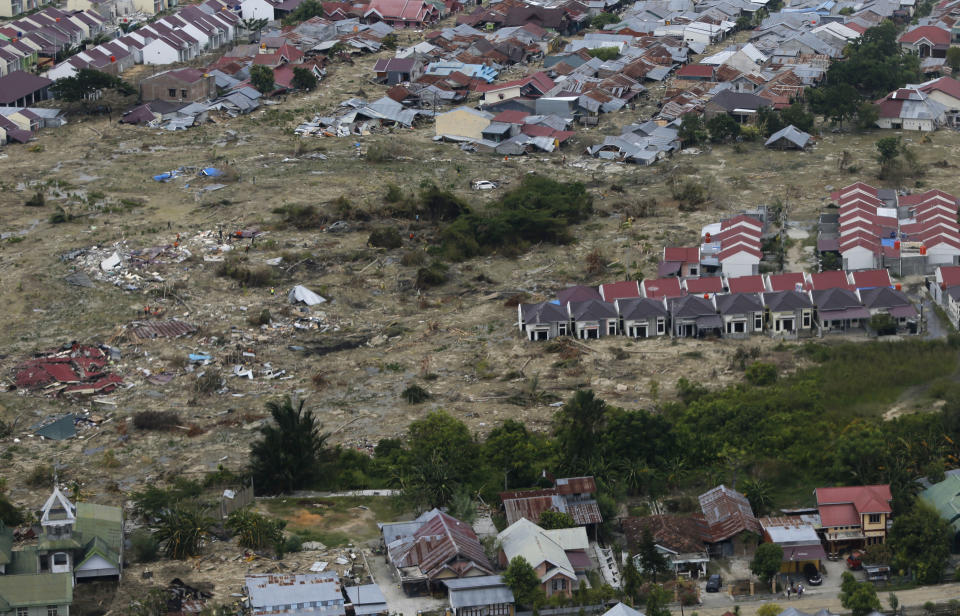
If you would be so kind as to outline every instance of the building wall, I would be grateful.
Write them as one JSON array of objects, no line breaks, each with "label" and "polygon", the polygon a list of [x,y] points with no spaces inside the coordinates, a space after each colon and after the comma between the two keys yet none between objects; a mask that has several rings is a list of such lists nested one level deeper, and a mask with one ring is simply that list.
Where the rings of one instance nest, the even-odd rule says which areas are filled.
[{"label": "building wall", "polygon": [[153,78],[149,78],[141,82],[141,96],[144,101],[157,100],[176,102],[191,102],[216,96],[215,79],[211,76],[201,79],[193,84],[186,84],[175,78],[161,75]]},{"label": "building wall", "polygon": [[442,114],[436,117],[436,135],[450,135],[475,139],[481,139],[483,129],[490,125],[490,120],[463,110],[457,110],[444,114]]},{"label": "building wall", "polygon": [[856,247],[841,253],[844,270],[851,271],[869,269],[875,269],[877,266],[877,257],[873,252],[866,248],[860,247]]},{"label": "building wall", "polygon": [[275,17],[273,6],[264,0],[246,0],[241,6],[241,14],[244,19],[266,19],[273,21]]},{"label": "building wall", "polygon": [[493,92],[488,92],[484,94],[484,104],[491,104],[519,97],[521,96],[521,86],[517,86]]},{"label": "building wall", "polygon": [[759,266],[759,259],[750,255],[744,253],[739,255],[732,255],[723,261],[721,264],[722,273],[728,277],[735,277],[757,275]]},{"label": "building wall", "polygon": [[157,39],[143,47],[143,60],[144,64],[150,64],[159,65],[173,63],[179,61],[178,51],[162,40]]}]

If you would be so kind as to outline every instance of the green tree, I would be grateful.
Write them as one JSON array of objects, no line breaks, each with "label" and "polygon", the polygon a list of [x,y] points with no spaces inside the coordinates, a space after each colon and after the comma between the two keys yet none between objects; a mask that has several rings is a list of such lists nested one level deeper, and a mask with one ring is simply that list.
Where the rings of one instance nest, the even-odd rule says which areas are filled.
[{"label": "green tree", "polygon": [[619,23],[621,20],[617,15],[610,13],[603,12],[596,15],[590,20],[590,25],[594,28],[599,29],[603,29],[606,25]]},{"label": "green tree", "polygon": [[895,517],[888,539],[888,544],[893,557],[893,564],[898,568],[912,571],[919,582],[926,584],[941,582],[943,569],[950,554],[951,532],[949,524],[933,509],[918,500],[909,513]]},{"label": "green tree", "polygon": [[946,53],[946,62],[955,72],[960,70],[960,47],[950,47]]},{"label": "green tree", "polygon": [[570,513],[548,510],[541,513],[538,524],[542,529],[559,529],[576,527],[576,523]]},{"label": "green tree", "polygon": [[847,83],[839,83],[834,85],[814,89],[810,91],[810,106],[813,111],[842,126],[844,120],[853,116],[857,111],[860,101],[860,96],[856,89]]},{"label": "green tree", "polygon": [[879,139],[875,144],[878,151],[877,159],[881,166],[888,164],[897,158],[901,150],[901,141],[900,137],[891,136]]},{"label": "green tree", "polygon": [[325,446],[330,433],[322,433],[312,411],[304,409],[304,401],[300,401],[295,408],[289,396],[281,400],[267,402],[266,407],[274,420],[260,428],[261,439],[253,443],[251,450],[251,470],[258,493],[265,494],[287,493],[310,486],[321,477],[322,464],[329,459],[330,453]]},{"label": "green tree", "polygon": [[671,568],[670,563],[662,553],[657,549],[655,541],[651,533],[648,528],[644,528],[638,548],[637,559],[642,575],[650,579],[655,584],[659,575],[669,572]]},{"label": "green tree", "polygon": [[879,118],[879,111],[876,105],[866,100],[865,102],[861,103],[857,109],[857,127],[862,130],[867,130],[875,127],[876,123]]},{"label": "green tree", "polygon": [[556,414],[554,420],[554,431],[559,451],[567,467],[574,472],[583,468],[594,453],[595,445],[605,428],[607,420],[607,404],[601,399],[596,397],[592,390],[578,390],[564,406]]},{"label": "green tree", "polygon": [[305,0],[300,4],[282,20],[285,25],[294,25],[315,17],[324,15],[323,7],[318,0]]},{"label": "green tree", "polygon": [[774,543],[763,543],[758,547],[750,564],[750,571],[764,582],[768,582],[779,572],[782,565],[783,553],[783,548]]},{"label": "green tree", "polygon": [[620,51],[618,47],[601,47],[587,50],[587,53],[592,57],[605,61],[614,60],[620,56]]},{"label": "green tree", "polygon": [[159,544],[163,546],[163,551],[167,558],[178,560],[182,560],[200,553],[210,528],[214,523],[213,519],[207,515],[206,511],[195,505],[187,504],[178,504],[162,512],[154,535]]},{"label": "green tree", "polygon": [[758,616],[777,616],[783,612],[783,608],[777,604],[773,603],[765,603],[758,608],[756,614]]},{"label": "green tree", "polygon": [[754,512],[758,517],[766,514],[770,511],[772,502],[771,489],[769,484],[759,479],[746,479],[740,486],[742,492],[748,499]]},{"label": "green tree", "polygon": [[6,495],[0,493],[0,530],[3,526],[16,527],[24,522],[23,512],[11,502]]},{"label": "green tree", "polygon": [[668,606],[669,602],[672,601],[672,593],[659,584],[652,584],[646,597],[645,608],[644,612],[646,616],[672,616]]},{"label": "green tree", "polygon": [[724,142],[732,140],[739,136],[741,128],[739,124],[732,116],[722,113],[715,116],[708,121],[706,125],[710,135],[710,139],[715,142]]},{"label": "green tree", "polygon": [[813,130],[814,122],[814,118],[813,114],[807,112],[802,104],[798,102],[794,102],[787,108],[780,112],[784,125],[792,125],[801,130],[809,133]]},{"label": "green tree", "polygon": [[93,69],[84,68],[77,71],[75,75],[57,80],[50,88],[54,97],[70,102],[88,101],[95,94],[104,90],[115,90],[124,95],[131,95],[137,93],[134,87],[119,78]]},{"label": "green tree", "polygon": [[483,457],[492,468],[503,474],[505,491],[511,482],[517,486],[527,486],[532,484],[536,477],[535,465],[543,456],[544,446],[538,436],[529,432],[523,423],[514,419],[509,419],[489,433],[483,445]]},{"label": "green tree", "polygon": [[240,27],[249,33],[256,32],[256,39],[252,39],[248,38],[248,41],[256,40],[259,41],[261,32],[268,24],[269,20],[262,18],[260,19],[250,18],[248,19],[241,19],[239,23]]},{"label": "green tree", "polygon": [[776,382],[777,378],[777,367],[773,364],[761,362],[754,362],[748,366],[745,372],[745,378],[747,382],[755,386],[767,386]]},{"label": "green tree", "polygon": [[625,564],[623,574],[623,589],[626,595],[632,601],[636,601],[640,592],[642,583],[642,578],[640,573],[635,564],[635,560],[634,556],[630,556]]},{"label": "green tree", "polygon": [[510,562],[507,568],[502,575],[503,581],[513,594],[517,604],[531,608],[538,602],[540,593],[539,584],[539,577],[534,569],[523,556],[515,556]]},{"label": "green tree", "polygon": [[293,75],[291,83],[295,89],[306,91],[310,91],[316,88],[318,82],[315,74],[309,69],[298,67],[293,68]]},{"label": "green tree", "polygon": [[702,118],[699,114],[693,113],[687,113],[682,117],[680,126],[678,132],[678,136],[681,140],[684,146],[697,145],[706,141],[709,136]]},{"label": "green tree", "polygon": [[286,525],[285,520],[276,520],[255,512],[246,507],[234,512],[227,518],[225,526],[237,539],[239,545],[256,550],[279,545],[283,543],[283,530]]},{"label": "green tree", "polygon": [[480,457],[480,445],[475,441],[466,425],[443,411],[433,411],[423,418],[411,423],[408,429],[408,451],[405,462],[408,496],[414,500],[432,506],[446,506],[457,491],[471,486],[478,473],[476,462]]},{"label": "green tree", "polygon": [[868,582],[858,582],[850,572],[843,572],[842,577],[842,583],[840,597],[842,606],[852,612],[852,616],[865,616],[870,613],[881,609],[881,605],[874,586]]},{"label": "green tree", "polygon": [[263,94],[268,94],[274,91],[275,86],[273,70],[269,67],[262,65],[253,65],[250,69],[250,82],[257,90]]},{"label": "green tree", "polygon": [[886,313],[877,313],[869,318],[869,328],[881,336],[895,334],[897,329],[897,322],[893,317]]},{"label": "green tree", "polygon": [[787,125],[780,112],[772,107],[764,106],[757,109],[757,123],[764,137],[769,137],[783,128]]}]

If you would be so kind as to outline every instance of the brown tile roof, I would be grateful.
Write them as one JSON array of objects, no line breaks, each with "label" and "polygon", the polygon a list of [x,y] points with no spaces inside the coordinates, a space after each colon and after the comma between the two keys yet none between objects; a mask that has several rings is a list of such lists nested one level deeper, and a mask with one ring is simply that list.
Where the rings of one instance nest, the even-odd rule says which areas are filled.
[{"label": "brown tile roof", "polygon": [[629,517],[623,521],[623,527],[630,550],[635,551],[640,547],[643,537],[644,530],[648,530],[656,543],[666,548],[679,553],[691,553],[705,551],[705,542],[710,541],[710,534],[705,520],[702,515],[697,514],[689,515],[678,515],[662,514],[642,517]]}]

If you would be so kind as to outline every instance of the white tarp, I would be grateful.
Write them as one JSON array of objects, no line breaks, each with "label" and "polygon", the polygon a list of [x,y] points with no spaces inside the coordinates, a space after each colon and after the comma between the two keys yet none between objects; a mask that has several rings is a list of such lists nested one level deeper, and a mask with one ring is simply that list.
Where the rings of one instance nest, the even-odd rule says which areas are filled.
[{"label": "white tarp", "polygon": [[290,303],[302,302],[308,306],[311,306],[326,302],[327,300],[321,296],[318,295],[301,285],[297,285],[291,289],[288,295]]}]

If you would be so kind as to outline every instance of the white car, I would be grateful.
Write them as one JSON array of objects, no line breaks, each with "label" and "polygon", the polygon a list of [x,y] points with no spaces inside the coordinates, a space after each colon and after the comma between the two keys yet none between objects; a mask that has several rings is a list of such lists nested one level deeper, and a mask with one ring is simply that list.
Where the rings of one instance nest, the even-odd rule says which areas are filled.
[{"label": "white car", "polygon": [[472,187],[475,190],[492,190],[497,188],[497,184],[493,182],[485,180],[478,180],[473,182]]}]

